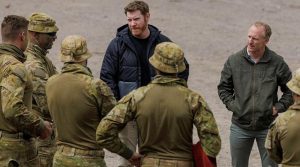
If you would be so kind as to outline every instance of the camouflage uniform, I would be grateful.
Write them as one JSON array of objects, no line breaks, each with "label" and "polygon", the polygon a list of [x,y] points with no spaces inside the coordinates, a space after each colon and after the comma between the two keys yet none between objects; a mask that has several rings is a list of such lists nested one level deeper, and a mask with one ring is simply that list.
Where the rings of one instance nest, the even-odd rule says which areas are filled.
[{"label": "camouflage uniform", "polygon": [[[52,62],[46,55],[49,51],[42,49],[39,45],[32,43],[31,40],[25,52],[27,59],[25,63],[26,68],[33,74],[33,99],[32,106],[35,112],[39,115],[45,120],[53,122],[48,109],[46,96],[45,92],[45,88],[46,82],[49,77],[57,73],[56,69]],[[28,30],[31,31],[41,33],[57,33],[58,29],[55,24],[55,21],[51,17],[44,13],[33,13],[29,19],[29,26]],[[40,161],[40,167],[51,167],[52,165],[53,157],[56,150],[55,141],[55,132],[50,137],[44,140],[37,139],[38,152]]]},{"label": "camouflage uniform", "polygon": [[294,99],[295,101],[293,105],[289,107],[287,111],[279,116],[277,118],[272,124],[267,136],[265,146],[268,151],[270,158],[277,162],[282,164],[282,167],[300,166],[300,128],[299,124],[300,120],[300,68],[295,73],[295,74],[291,81],[288,82],[287,85],[294,94]]},{"label": "camouflage uniform", "polygon": [[9,44],[0,44],[0,78],[1,90],[0,123],[0,166],[16,165],[25,166],[38,166],[37,151],[35,145],[34,137],[38,136],[45,127],[42,119],[31,111],[32,89],[32,82],[31,77],[22,63],[25,61],[25,56],[19,48]]},{"label": "camouflage uniform", "polygon": [[85,166],[102,167],[106,166],[104,159],[104,152],[102,147],[96,144],[95,137],[97,126],[102,118],[112,109],[116,102],[110,89],[103,81],[94,78],[89,68],[81,64],[81,63],[86,61],[91,55],[87,49],[85,38],[75,35],[73,36],[68,36],[63,40],[61,48],[61,60],[65,63],[60,74],[56,74],[49,79],[46,85],[47,103],[48,101],[49,110],[57,127],[57,146],[58,148],[54,156],[53,165],[57,167],[64,166],[80,167]]},{"label": "camouflage uniform", "polygon": [[[154,80],[148,85],[140,88],[123,97],[107,116],[102,119],[97,129],[96,135],[96,139],[99,145],[103,146],[107,149],[122,156],[127,159],[131,158],[133,151],[120,141],[118,137],[118,133],[129,121],[136,120],[139,134],[139,152],[145,156],[142,162],[142,167],[155,166],[165,167],[180,164],[184,167],[193,167],[192,156],[192,147],[193,125],[196,126],[203,149],[208,156],[215,157],[219,153],[221,146],[221,142],[217,126],[213,114],[204,100],[200,95],[187,88],[186,81],[175,76],[163,75],[156,75]],[[174,74],[182,72],[185,68],[182,50],[175,43],[165,42],[156,46],[154,55],[150,59],[150,63],[157,69],[165,73]]]}]

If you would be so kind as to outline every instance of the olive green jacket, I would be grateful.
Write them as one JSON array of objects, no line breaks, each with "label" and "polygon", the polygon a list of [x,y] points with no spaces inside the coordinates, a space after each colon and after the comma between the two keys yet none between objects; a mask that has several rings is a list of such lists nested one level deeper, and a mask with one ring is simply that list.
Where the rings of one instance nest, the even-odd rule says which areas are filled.
[{"label": "olive green jacket", "polygon": [[300,101],[293,105],[284,113],[279,116],[274,122],[271,126],[266,141],[265,146],[268,151],[271,158],[278,163],[282,163],[283,165],[300,166],[300,129],[299,123],[300,121]]},{"label": "olive green jacket", "polygon": [[14,134],[15,133],[24,132],[28,135],[33,136],[39,136],[41,132],[44,128],[44,124],[42,119],[31,111],[32,89],[32,80],[23,63],[26,58],[22,51],[16,47],[12,45],[6,44],[0,44],[0,89],[1,93],[0,100],[1,101],[0,108],[0,130],[5,132]]},{"label": "olive green jacket", "polygon": [[25,65],[26,69],[32,73],[33,77],[32,82],[33,80],[33,97],[32,108],[44,119],[52,122],[48,108],[45,90],[45,86],[48,79],[53,75],[57,73],[56,69],[52,62],[49,58],[46,57],[47,51],[46,51],[42,49],[37,45],[30,43],[27,48],[25,52],[27,59],[25,62]]},{"label": "olive green jacket", "polygon": [[221,142],[216,122],[210,109],[207,104],[201,96],[186,87],[186,82],[182,79],[174,77],[167,77],[158,75],[151,83],[134,91],[122,98],[107,116],[102,120],[97,129],[97,133],[96,137],[99,145],[103,146],[111,152],[117,153],[127,159],[131,157],[133,153],[127,146],[120,141],[118,134],[128,121],[136,120],[138,132],[139,153],[149,157],[168,159],[185,160],[192,160],[192,148],[193,124],[196,127],[200,141],[205,152],[209,156],[216,157],[220,150],[221,146]]},{"label": "olive green jacket", "polygon": [[87,150],[101,150],[103,147],[96,144],[96,129],[100,121],[114,106],[116,102],[114,97],[109,87],[102,80],[94,78],[89,68],[83,66],[79,64],[65,63],[62,69],[61,74],[57,74],[50,77],[46,84],[46,89],[47,101],[50,113],[57,128],[57,145],[65,145],[76,148]]},{"label": "olive green jacket", "polygon": [[[246,46],[245,48],[235,54],[231,55],[226,62],[222,71],[220,82],[218,86],[218,93],[220,98],[229,110],[233,112],[232,121],[235,124],[244,129],[251,130],[262,130],[267,129],[275,117],[272,114],[273,105],[280,112],[284,112],[293,102],[292,94],[285,84],[292,78],[291,72],[288,66],[281,56],[278,55],[266,47],[263,57],[256,64],[251,60],[247,52]],[[280,100],[277,94],[279,86],[282,93]]]}]

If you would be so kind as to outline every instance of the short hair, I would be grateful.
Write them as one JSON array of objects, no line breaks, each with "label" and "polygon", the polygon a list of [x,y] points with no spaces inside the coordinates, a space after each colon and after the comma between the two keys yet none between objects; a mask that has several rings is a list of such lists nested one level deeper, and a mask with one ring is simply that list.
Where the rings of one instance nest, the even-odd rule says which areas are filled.
[{"label": "short hair", "polygon": [[253,24],[257,27],[260,26],[264,27],[265,31],[265,37],[268,41],[269,40],[272,34],[272,32],[271,27],[267,24],[263,22],[259,21],[258,21]]},{"label": "short hair", "polygon": [[1,31],[2,41],[4,41],[15,40],[20,32],[25,30],[27,31],[28,26],[29,22],[25,17],[14,15],[9,15],[5,17],[4,18],[1,24]]},{"label": "short hair", "polygon": [[124,12],[126,16],[127,12],[132,12],[138,10],[142,13],[140,14],[147,15],[145,14],[149,13],[149,8],[148,4],[143,1],[134,1],[130,3],[124,8]]}]

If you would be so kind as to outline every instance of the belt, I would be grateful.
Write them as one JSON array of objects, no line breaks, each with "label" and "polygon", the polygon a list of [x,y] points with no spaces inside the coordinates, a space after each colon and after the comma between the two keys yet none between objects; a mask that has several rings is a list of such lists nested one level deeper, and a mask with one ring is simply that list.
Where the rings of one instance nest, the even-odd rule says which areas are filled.
[{"label": "belt", "polygon": [[61,145],[57,147],[57,151],[62,153],[63,154],[68,156],[72,156],[76,155],[83,156],[100,157],[104,158],[104,151],[102,150],[85,150],[72,147],[67,146],[63,145],[65,146],[61,146]]},{"label": "belt", "polygon": [[2,131],[0,131],[0,139],[2,137],[9,138],[20,139],[24,139],[24,136],[22,132],[16,133],[9,133]]}]

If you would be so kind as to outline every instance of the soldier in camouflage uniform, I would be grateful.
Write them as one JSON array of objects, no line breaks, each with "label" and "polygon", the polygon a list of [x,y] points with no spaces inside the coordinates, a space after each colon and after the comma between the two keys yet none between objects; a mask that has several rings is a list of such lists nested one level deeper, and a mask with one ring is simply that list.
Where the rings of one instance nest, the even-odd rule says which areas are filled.
[{"label": "soldier in camouflage uniform", "polygon": [[266,140],[265,146],[268,152],[271,159],[278,163],[282,163],[282,167],[292,167],[300,166],[300,128],[299,124],[300,120],[300,68],[295,73],[292,79],[287,84],[288,87],[293,93],[294,104],[285,112],[278,116],[271,126],[268,133]]},{"label": "soldier in camouflage uniform", "polygon": [[221,146],[221,142],[216,122],[210,109],[204,99],[198,94],[187,88],[186,81],[177,77],[177,74],[185,70],[184,57],[182,49],[176,44],[169,42],[164,42],[157,45],[155,49],[154,54],[149,60],[152,65],[156,70],[157,75],[151,83],[134,91],[122,98],[107,116],[103,118],[98,127],[96,137],[97,143],[110,151],[118,154],[127,159],[138,167],[137,160],[139,156],[122,143],[118,137],[118,133],[129,121],[136,120],[138,129],[139,139],[139,153],[144,156],[141,161],[141,167],[171,167],[175,166],[186,167],[193,167],[192,147],[193,125],[196,126],[203,149],[208,156],[212,157],[216,157],[220,150]]},{"label": "soldier in camouflage uniform", "polygon": [[50,136],[52,131],[51,124],[32,112],[31,108],[32,96],[32,82],[31,77],[25,68],[24,63],[26,57],[23,53],[27,47],[28,41],[27,33],[28,21],[23,17],[14,15],[10,15],[5,17],[1,25],[2,43],[0,46],[0,99],[0,107],[0,167],[15,166],[20,166],[24,167],[31,166],[39,166],[39,163],[37,155],[37,150],[35,146],[35,139],[32,137],[38,137],[44,139]]},{"label": "soldier in camouflage uniform", "polygon": [[110,89],[102,80],[94,78],[90,70],[87,66],[87,59],[91,57],[91,55],[88,51],[86,41],[83,37],[76,35],[66,37],[62,42],[61,49],[61,59],[64,64],[62,68],[61,74],[57,74],[49,78],[46,85],[46,90],[48,107],[57,129],[57,150],[54,156],[53,165],[55,167],[68,166],[77,167],[105,167],[104,154],[103,148],[96,143],[96,128],[100,121],[114,106],[116,102],[114,97]]},{"label": "soldier in camouflage uniform", "polygon": [[[56,34],[58,30],[57,26],[55,24],[56,22],[51,17],[44,13],[33,13],[29,19],[29,25],[28,29],[29,37],[29,43],[25,52],[27,59],[25,63],[26,68],[33,74],[33,96],[32,107],[36,113],[42,117],[43,119],[48,121],[53,122],[50,116],[48,109],[46,96],[45,92],[45,88],[46,82],[49,77],[57,73],[56,69],[50,59],[46,57],[48,50],[52,48],[53,43],[56,38]],[[52,165],[53,157],[56,150],[55,143],[55,137],[54,132],[50,137],[45,140],[37,140],[38,151],[40,162],[40,167],[51,167]]]}]

